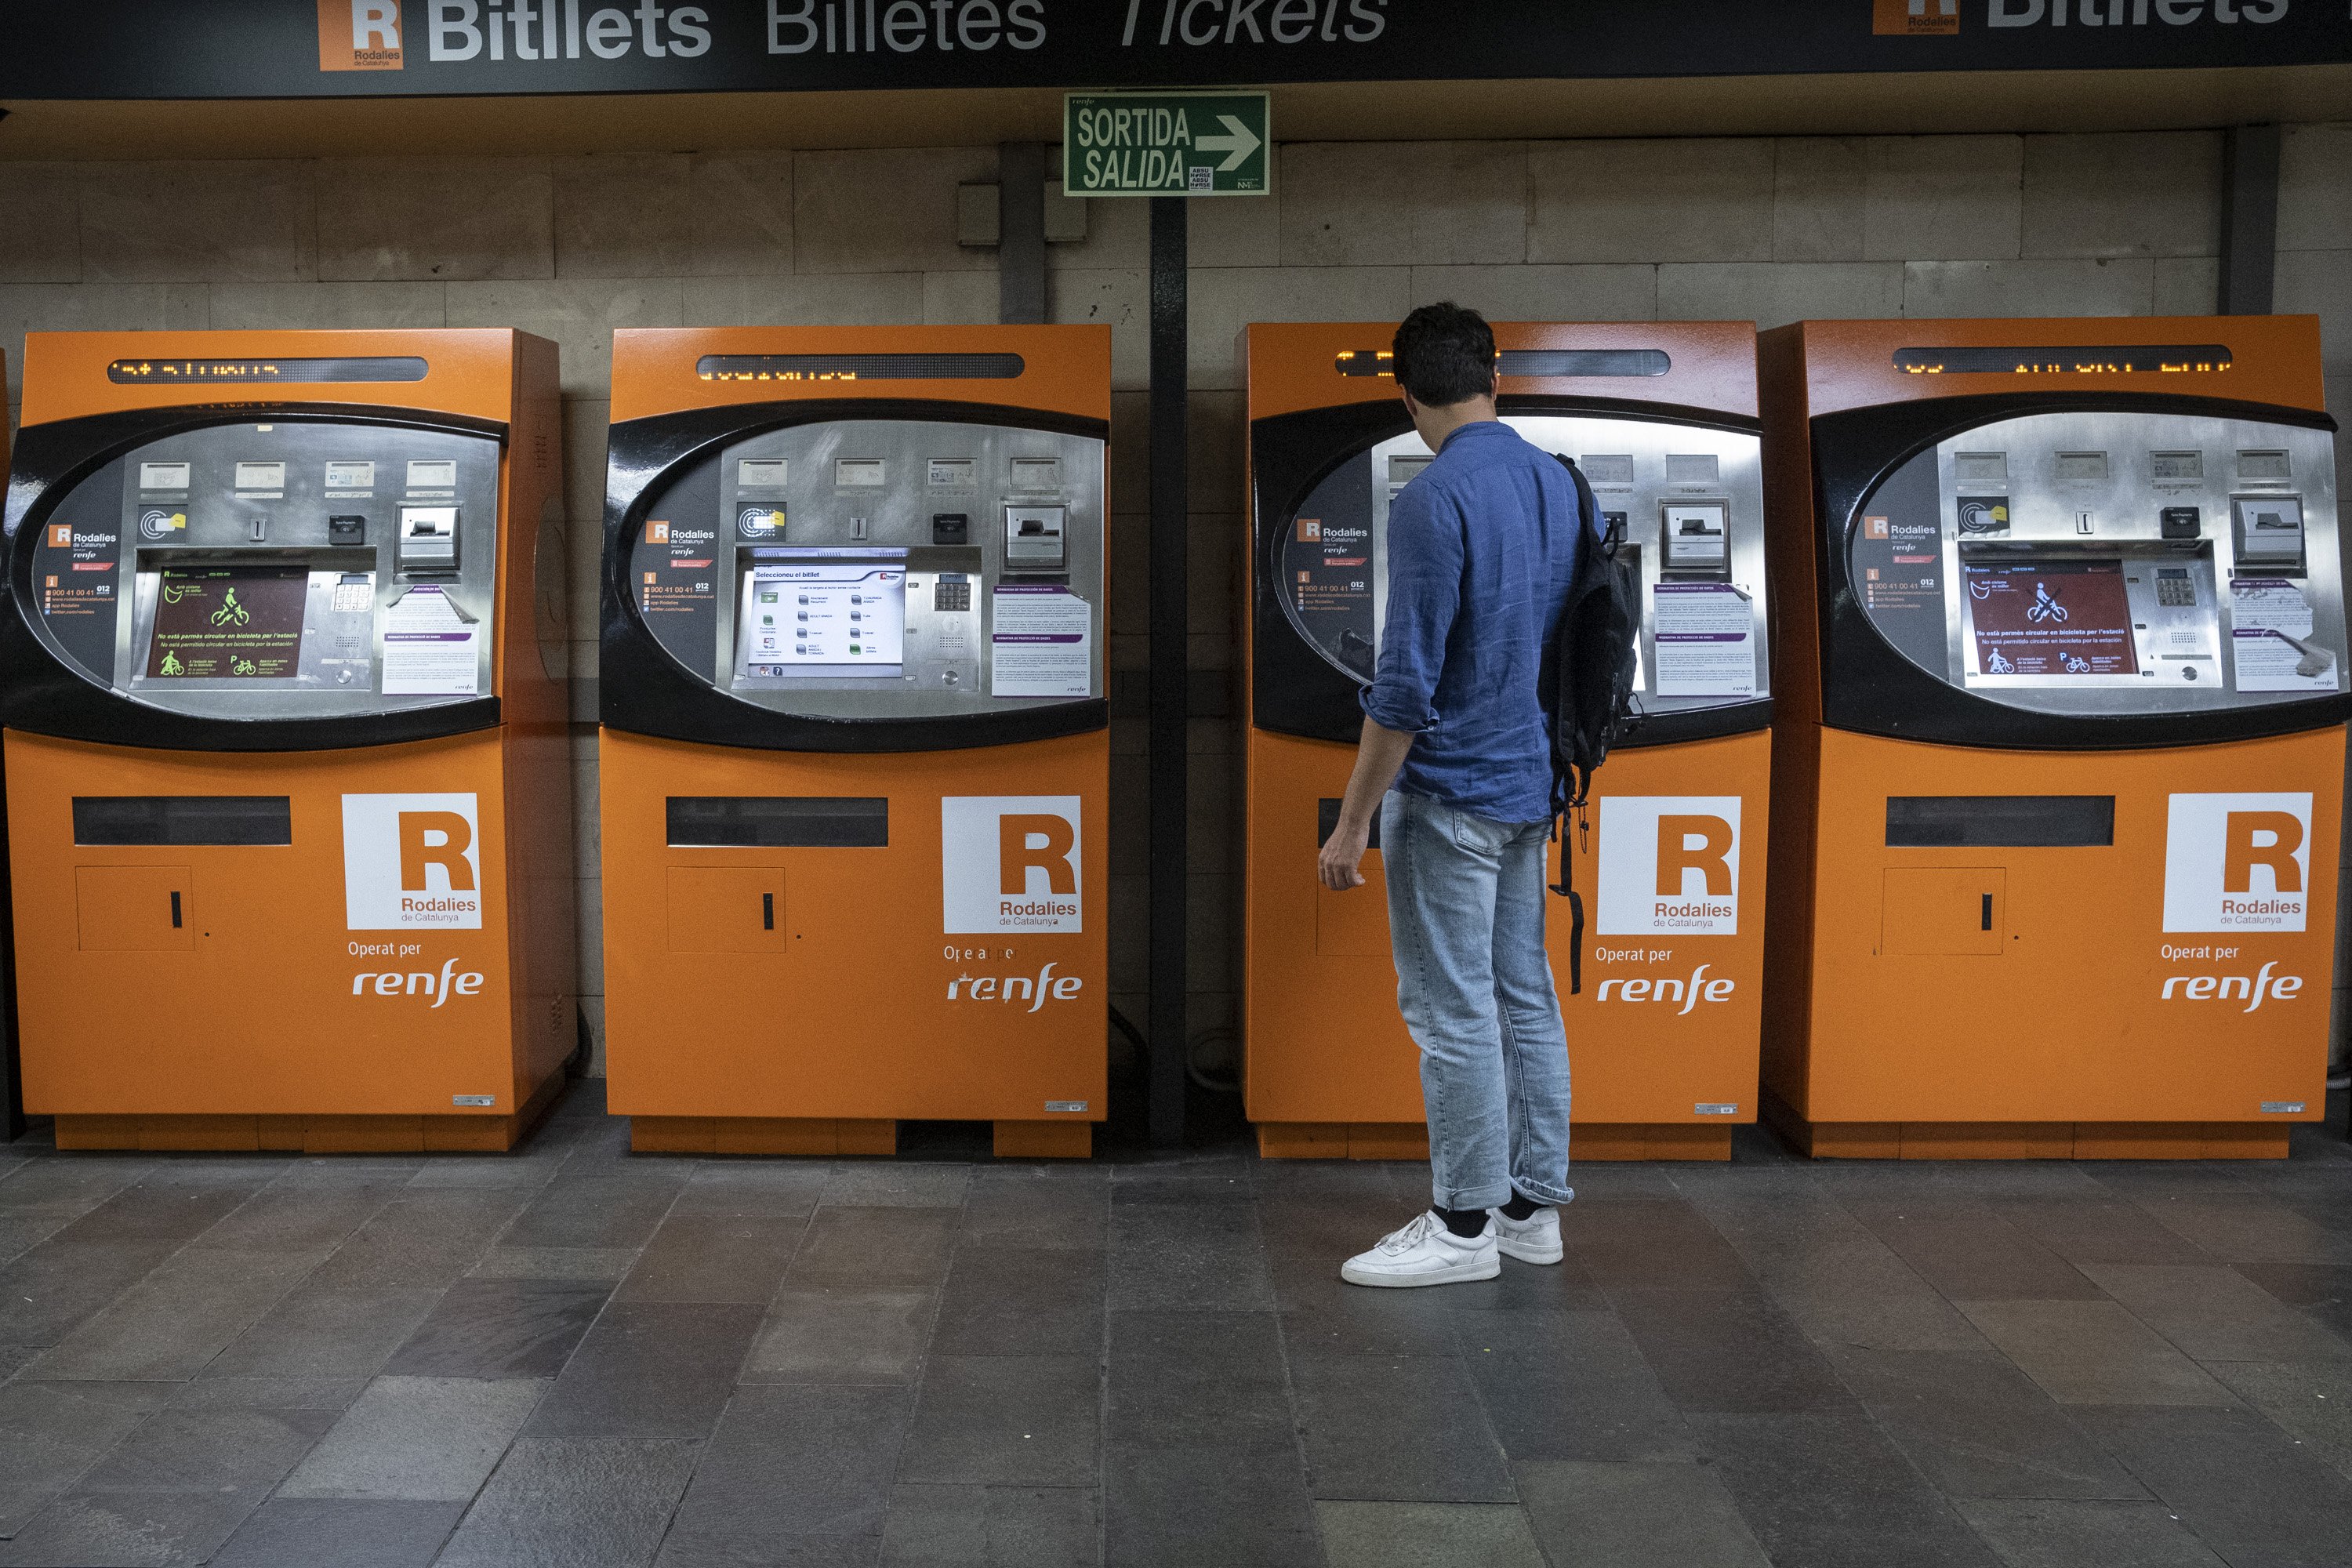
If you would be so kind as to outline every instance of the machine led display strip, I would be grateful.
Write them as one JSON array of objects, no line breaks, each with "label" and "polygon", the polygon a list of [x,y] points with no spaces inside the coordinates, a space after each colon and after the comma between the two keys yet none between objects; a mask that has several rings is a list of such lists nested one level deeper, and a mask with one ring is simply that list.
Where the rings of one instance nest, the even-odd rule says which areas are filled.
[{"label": "machine led display strip", "polygon": [[2233,364],[2231,351],[2221,343],[2136,345],[1916,347],[1898,349],[1892,357],[1895,366],[1907,374],[2107,374],[2132,373],[2168,374],[2227,372]]},{"label": "machine led display strip", "polygon": [[[1504,350],[1497,354],[1497,371],[1501,376],[1537,379],[1580,377],[1643,377],[1664,375],[1671,369],[1671,358],[1665,352],[1653,349],[1619,349],[1615,350]],[[1384,349],[1339,352],[1334,363],[1338,374],[1349,377],[1393,376],[1392,353]]]},{"label": "machine led display strip", "polygon": [[255,359],[194,358],[115,360],[107,366],[108,380],[116,384],[321,383],[417,382],[425,379],[429,366],[423,357],[411,356]]},{"label": "machine led display strip", "polygon": [[709,354],[697,360],[697,374],[702,380],[724,382],[787,382],[900,380],[1013,379],[1023,375],[1026,363],[1019,353],[868,353]]}]

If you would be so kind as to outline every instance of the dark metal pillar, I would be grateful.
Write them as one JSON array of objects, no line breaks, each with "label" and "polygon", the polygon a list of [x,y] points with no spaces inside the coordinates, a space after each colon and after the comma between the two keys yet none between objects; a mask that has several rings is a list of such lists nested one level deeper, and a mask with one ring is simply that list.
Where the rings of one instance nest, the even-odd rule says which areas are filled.
[{"label": "dark metal pillar", "polygon": [[2262,315],[2273,312],[2281,133],[2276,123],[2233,127],[2224,132],[2221,226],[2217,313],[2224,315]]},{"label": "dark metal pillar", "polygon": [[1187,961],[1189,698],[1188,462],[1188,252],[1186,197],[1152,197],[1150,201],[1150,700],[1149,759],[1150,873],[1149,1051],[1150,1140],[1158,1146],[1178,1145],[1183,1140],[1187,1079]]},{"label": "dark metal pillar", "polygon": [[1044,189],[1045,168],[1045,145],[1036,142],[1002,142],[998,169],[1000,321],[1008,324],[1039,324],[1047,321]]}]

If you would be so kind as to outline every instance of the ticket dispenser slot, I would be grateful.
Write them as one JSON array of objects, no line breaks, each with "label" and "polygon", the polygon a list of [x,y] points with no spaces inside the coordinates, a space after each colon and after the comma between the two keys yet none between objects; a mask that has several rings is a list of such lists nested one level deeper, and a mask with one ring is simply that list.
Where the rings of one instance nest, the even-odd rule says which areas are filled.
[{"label": "ticket dispenser slot", "polygon": [[399,511],[396,563],[398,571],[412,575],[455,575],[458,569],[458,509],[454,506],[402,506]]},{"label": "ticket dispenser slot", "polygon": [[2259,496],[2236,498],[2232,502],[2235,563],[2240,574],[2275,575],[2301,575],[2305,569],[2305,521],[2300,500],[2293,497]]},{"label": "ticket dispenser slot", "polygon": [[1664,509],[1661,568],[1665,573],[1678,576],[1727,579],[1730,568],[1727,504],[1719,502],[1666,504]]},{"label": "ticket dispenser slot", "polygon": [[1066,532],[1067,509],[1061,506],[1007,506],[1005,528],[1004,563],[1007,572],[1061,572],[1067,567]]}]

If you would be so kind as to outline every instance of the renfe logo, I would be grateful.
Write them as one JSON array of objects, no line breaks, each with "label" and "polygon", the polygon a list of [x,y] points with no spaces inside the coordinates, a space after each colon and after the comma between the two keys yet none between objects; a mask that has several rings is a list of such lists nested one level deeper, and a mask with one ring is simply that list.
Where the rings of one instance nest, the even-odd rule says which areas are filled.
[{"label": "renfe logo", "polygon": [[404,68],[400,0],[318,0],[319,65],[321,71],[397,70]]},{"label": "renfe logo", "polygon": [[942,798],[943,931],[950,934],[1007,931],[1079,931],[1083,930],[1080,838],[1081,796],[976,796]]},{"label": "renfe logo", "polygon": [[1604,795],[1601,800],[1596,933],[1601,935],[1737,934],[1741,797]]},{"label": "renfe logo", "polygon": [[479,929],[482,922],[476,795],[475,794],[347,795],[342,797],[348,928],[353,930],[426,928]]},{"label": "renfe logo", "polygon": [[458,960],[453,957],[446,961],[437,973],[427,969],[410,972],[362,972],[353,975],[352,994],[355,996],[371,994],[379,996],[420,995],[432,998],[431,1009],[445,1007],[452,994],[469,996],[479,994],[487,977],[479,972],[459,972]]},{"label": "renfe logo", "polygon": [[1700,1002],[1721,1003],[1728,1000],[1736,989],[1736,982],[1727,978],[1706,978],[1709,965],[1702,963],[1686,980],[1673,977],[1631,978],[1613,977],[1601,982],[1596,1000],[1610,1001],[1611,987],[1618,987],[1618,1000],[1628,1002],[1665,1002],[1680,1004],[1676,1016],[1689,1014]]},{"label": "renfe logo", "polygon": [[2312,799],[2310,793],[2177,794],[2169,795],[2163,926],[2165,932],[2250,931],[2303,931],[2305,928]]},{"label": "renfe logo", "polygon": [[2163,980],[2160,999],[2244,1001],[2243,1012],[2250,1014],[2261,1008],[2265,1000],[2292,1001],[2301,991],[2305,983],[2301,976],[2273,976],[2276,962],[2265,962],[2256,975],[2232,974],[2172,975]]}]

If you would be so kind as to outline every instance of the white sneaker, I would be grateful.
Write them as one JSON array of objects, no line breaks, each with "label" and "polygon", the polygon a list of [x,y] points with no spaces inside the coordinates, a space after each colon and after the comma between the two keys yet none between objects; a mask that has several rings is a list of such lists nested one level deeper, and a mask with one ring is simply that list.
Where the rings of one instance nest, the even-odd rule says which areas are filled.
[{"label": "white sneaker", "polygon": [[1565,1256],[1557,1206],[1544,1206],[1525,1220],[1514,1220],[1498,1209],[1492,1211],[1492,1226],[1499,1252],[1523,1262],[1540,1265],[1559,1264]]},{"label": "white sneaker", "polygon": [[1360,1286],[1407,1288],[1495,1279],[1501,1270],[1493,1215],[1478,1237],[1464,1238],[1454,1236],[1436,1214],[1426,1210],[1402,1228],[1383,1238],[1374,1247],[1348,1260],[1339,1271],[1344,1281]]}]

